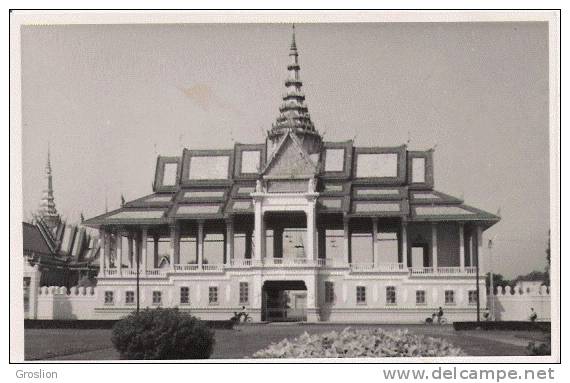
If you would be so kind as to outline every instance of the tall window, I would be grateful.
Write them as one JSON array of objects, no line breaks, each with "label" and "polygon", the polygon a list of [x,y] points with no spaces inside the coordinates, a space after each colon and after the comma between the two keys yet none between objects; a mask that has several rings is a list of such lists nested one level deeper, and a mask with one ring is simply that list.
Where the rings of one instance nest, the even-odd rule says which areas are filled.
[{"label": "tall window", "polygon": [[452,290],[445,290],[445,304],[448,305],[452,305],[455,303],[454,298],[454,291]]},{"label": "tall window", "polygon": [[130,305],[130,304],[134,304],[135,299],[135,295],[133,291],[126,291],[125,296],[125,304]]},{"label": "tall window", "polygon": [[162,296],[161,291],[153,291],[152,296],[152,304],[155,305],[160,305],[162,302]]},{"label": "tall window", "polygon": [[416,304],[418,305],[422,305],[426,304],[425,295],[425,290],[416,290]]},{"label": "tall window", "polygon": [[386,287],[386,304],[391,305],[397,304],[396,303],[396,290],[394,286],[390,286]]},{"label": "tall window", "polygon": [[477,304],[477,291],[475,290],[472,290],[468,291],[468,302],[470,305],[474,305]]},{"label": "tall window", "polygon": [[325,281],[325,303],[329,304],[333,304],[334,302],[334,283],[330,281]]},{"label": "tall window", "polygon": [[356,298],[357,304],[365,304],[366,302],[366,287],[364,286],[357,286],[356,291]]},{"label": "tall window", "polygon": [[112,305],[114,302],[114,295],[112,291],[105,291],[104,296],[104,304],[108,305]]},{"label": "tall window", "polygon": [[241,304],[245,304],[249,303],[249,287],[248,282],[240,282],[239,285],[239,303]]},{"label": "tall window", "polygon": [[189,287],[181,287],[180,290],[180,303],[183,304],[188,304],[189,302]]},{"label": "tall window", "polygon": [[212,304],[217,304],[218,302],[218,288],[214,286],[210,286],[209,289],[209,303]]}]

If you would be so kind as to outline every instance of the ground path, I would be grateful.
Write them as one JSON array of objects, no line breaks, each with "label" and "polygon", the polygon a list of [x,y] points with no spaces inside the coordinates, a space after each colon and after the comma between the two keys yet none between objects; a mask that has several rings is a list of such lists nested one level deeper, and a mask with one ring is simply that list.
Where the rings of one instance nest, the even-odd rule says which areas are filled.
[{"label": "ground path", "polygon": [[[280,341],[285,338],[294,338],[305,332],[312,333],[320,333],[332,331],[340,331],[348,326],[359,329],[363,328],[406,329],[414,334],[443,338],[464,350],[466,354],[473,356],[501,356],[526,355],[526,347],[529,341],[540,339],[540,333],[521,331],[454,331],[451,326],[397,325],[300,324],[295,322],[283,324],[263,324],[241,325],[232,330],[216,330],[216,343],[212,359],[243,359],[272,343]],[[112,346],[111,339],[111,330],[97,329],[27,329],[25,333],[25,360],[118,360],[119,356]]]}]

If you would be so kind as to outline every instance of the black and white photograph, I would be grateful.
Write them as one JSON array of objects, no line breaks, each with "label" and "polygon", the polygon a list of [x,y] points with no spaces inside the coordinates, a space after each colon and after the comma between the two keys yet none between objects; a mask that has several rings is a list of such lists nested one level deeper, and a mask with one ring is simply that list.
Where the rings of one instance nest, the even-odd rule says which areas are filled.
[{"label": "black and white photograph", "polygon": [[231,14],[200,19],[200,14],[172,10],[172,19],[145,13],[121,20],[91,17],[89,11],[77,12],[71,20],[37,12],[12,12],[11,81],[18,93],[10,95],[19,112],[10,120],[11,162],[17,161],[18,197],[11,192],[10,203],[18,220],[11,219],[10,261],[11,331],[19,332],[22,346],[13,361],[38,362],[225,361],[235,363],[293,362],[328,363],[347,361],[398,363],[500,361],[560,362],[559,84],[559,12],[511,11],[484,16],[461,12],[461,16],[411,11],[398,17],[381,11],[360,17],[352,13]]}]

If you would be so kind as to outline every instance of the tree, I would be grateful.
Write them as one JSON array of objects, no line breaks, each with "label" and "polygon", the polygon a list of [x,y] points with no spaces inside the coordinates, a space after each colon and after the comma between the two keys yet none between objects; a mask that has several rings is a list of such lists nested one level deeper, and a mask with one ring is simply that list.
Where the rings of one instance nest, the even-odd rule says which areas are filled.
[{"label": "tree", "polygon": [[[493,286],[495,290],[498,287],[502,287],[511,286],[512,282],[504,278],[505,277],[501,274],[493,273]],[[487,291],[490,291],[490,274],[489,272],[485,274],[486,285]]]}]

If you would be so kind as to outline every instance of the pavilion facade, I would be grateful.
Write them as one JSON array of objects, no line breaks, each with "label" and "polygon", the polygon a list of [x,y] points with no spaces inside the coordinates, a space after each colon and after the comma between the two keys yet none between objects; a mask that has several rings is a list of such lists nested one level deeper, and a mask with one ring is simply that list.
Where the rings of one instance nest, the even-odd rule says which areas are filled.
[{"label": "pavilion facade", "polygon": [[[227,319],[244,305],[255,320],[357,321],[414,322],[423,319],[442,306],[449,320],[475,319],[478,298],[485,307],[484,278],[481,289],[477,289],[477,266],[482,276],[482,233],[499,220],[497,216],[467,205],[461,200],[434,189],[434,150],[409,150],[406,145],[395,147],[356,147],[353,141],[325,142],[313,124],[302,90],[297,48],[294,34],[289,54],[288,75],[278,117],[261,144],[236,144],[228,150],[184,150],[180,156],[157,158],[152,194],[123,204],[121,208],[87,220],[83,224],[99,230],[100,246],[97,304],[92,315],[96,318],[118,318],[132,311],[138,300],[141,307],[179,307],[205,319]],[[134,290],[138,275],[140,285],[139,294]]]}]

